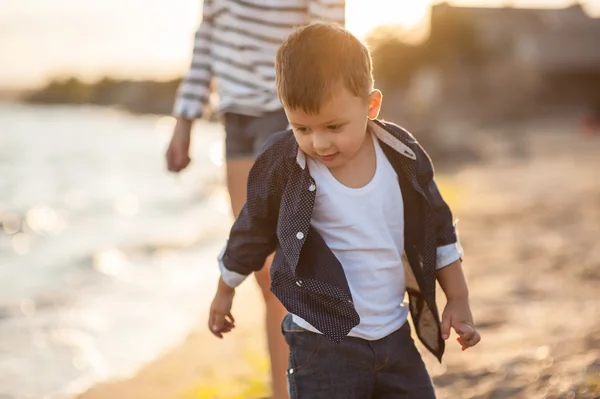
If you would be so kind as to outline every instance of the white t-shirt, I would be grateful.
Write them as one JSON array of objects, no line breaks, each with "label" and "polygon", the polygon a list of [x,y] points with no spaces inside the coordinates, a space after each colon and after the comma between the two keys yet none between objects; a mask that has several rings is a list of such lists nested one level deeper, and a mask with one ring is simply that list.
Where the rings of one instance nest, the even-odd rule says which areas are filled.
[{"label": "white t-shirt", "polygon": [[[317,186],[317,191],[311,224],[322,237],[342,265],[345,273],[356,309],[360,317],[360,322],[348,335],[369,340],[378,340],[396,331],[407,321],[408,307],[404,301],[406,286],[402,257],[404,250],[404,217],[403,202],[397,175],[381,148],[377,139],[373,136],[376,154],[376,171],[371,181],[361,188],[350,188],[338,182],[325,165],[311,158],[307,160],[310,172]],[[315,332],[320,332],[300,317],[293,315],[294,322],[305,329]]]}]

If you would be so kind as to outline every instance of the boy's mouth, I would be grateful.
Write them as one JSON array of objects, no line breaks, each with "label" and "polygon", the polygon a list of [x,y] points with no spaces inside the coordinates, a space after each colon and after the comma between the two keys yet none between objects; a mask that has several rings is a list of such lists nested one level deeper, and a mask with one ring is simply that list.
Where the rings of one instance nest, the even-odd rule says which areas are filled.
[{"label": "boy's mouth", "polygon": [[323,162],[329,162],[333,160],[339,153],[337,152],[332,154],[326,155],[318,155],[320,160]]}]

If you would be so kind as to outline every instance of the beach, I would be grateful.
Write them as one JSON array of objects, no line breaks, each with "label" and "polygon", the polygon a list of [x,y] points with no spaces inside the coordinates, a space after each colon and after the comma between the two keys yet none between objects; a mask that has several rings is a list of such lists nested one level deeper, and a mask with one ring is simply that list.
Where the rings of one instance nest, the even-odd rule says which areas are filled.
[{"label": "beach", "polygon": [[[500,139],[484,146],[487,152],[487,162],[465,166],[447,173],[438,170],[440,185],[459,220],[460,236],[466,253],[464,265],[469,282],[472,307],[483,341],[475,348],[462,352],[451,337],[442,365],[420,347],[433,378],[439,398],[524,398],[600,398],[600,392],[600,218],[600,138],[582,135],[574,118],[550,118],[518,126],[525,149],[515,152]],[[184,341],[144,368],[134,378],[100,384],[81,395],[78,399],[258,398],[265,394],[268,374],[262,324],[263,307],[255,283],[247,282],[237,295],[234,314],[238,321],[236,330],[221,341],[212,337],[202,321]],[[513,125],[472,136],[473,140],[491,140],[505,135],[507,130],[517,128]]]},{"label": "beach", "polygon": [[[177,178],[164,170],[163,153],[173,120],[158,116],[134,116],[113,110],[85,107],[37,107],[12,105],[0,108],[0,123],[4,127],[0,152],[0,217],[0,281],[11,281],[0,289],[0,397],[4,399],[122,399],[226,399],[267,397],[269,372],[263,328],[264,309],[256,283],[250,278],[237,292],[234,307],[237,328],[221,341],[210,334],[206,326],[207,314],[218,276],[217,258],[232,222],[223,183],[222,133],[217,124],[199,123],[194,137],[191,169]],[[502,126],[453,129],[452,142],[467,142],[479,151],[479,162],[436,161],[439,186],[458,219],[473,312],[484,340],[478,346],[463,353],[451,337],[442,365],[420,346],[440,398],[600,398],[600,180],[600,137],[583,133],[576,117],[553,116],[523,123]],[[443,306],[443,293],[438,292],[439,306]]]}]

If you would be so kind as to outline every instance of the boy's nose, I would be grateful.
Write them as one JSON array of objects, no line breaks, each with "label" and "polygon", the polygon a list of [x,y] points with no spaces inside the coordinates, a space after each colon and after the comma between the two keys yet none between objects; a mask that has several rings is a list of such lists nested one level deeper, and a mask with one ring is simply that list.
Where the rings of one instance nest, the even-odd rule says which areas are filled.
[{"label": "boy's nose", "polygon": [[327,150],[331,147],[331,143],[324,135],[316,134],[313,139],[313,146],[314,150],[318,153],[322,153],[322,152]]}]

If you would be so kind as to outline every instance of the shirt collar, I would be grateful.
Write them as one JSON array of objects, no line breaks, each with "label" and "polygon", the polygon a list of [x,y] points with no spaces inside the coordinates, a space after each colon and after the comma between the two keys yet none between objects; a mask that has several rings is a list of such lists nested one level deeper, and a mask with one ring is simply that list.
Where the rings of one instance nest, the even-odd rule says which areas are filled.
[{"label": "shirt collar", "polygon": [[[367,129],[381,141],[389,146],[400,154],[412,160],[416,160],[416,156],[413,150],[409,147],[399,138],[387,129],[383,123],[373,120],[368,121]],[[304,170],[306,167],[306,154],[298,147],[296,158],[297,164]]]}]

